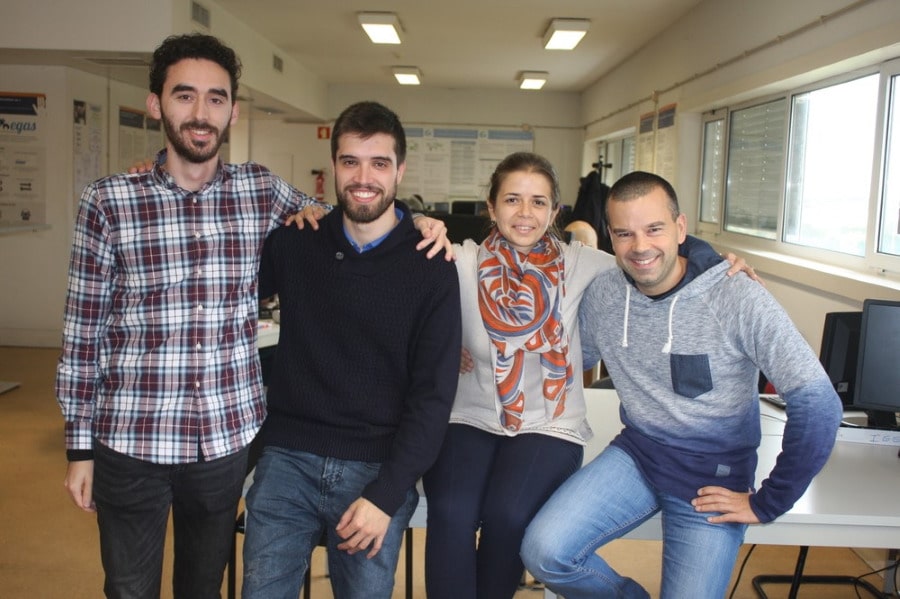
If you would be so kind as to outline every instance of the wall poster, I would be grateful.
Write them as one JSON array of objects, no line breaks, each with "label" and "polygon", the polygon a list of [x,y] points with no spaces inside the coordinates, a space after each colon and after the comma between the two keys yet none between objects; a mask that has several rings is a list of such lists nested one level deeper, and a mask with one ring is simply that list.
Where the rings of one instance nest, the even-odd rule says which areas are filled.
[{"label": "wall poster", "polygon": [[497,164],[510,153],[517,151],[533,151],[534,136],[532,131],[521,129],[441,127],[440,126],[413,126],[405,128],[407,139],[406,170],[397,195],[402,198],[417,194],[421,196],[426,206],[431,208],[436,203],[458,200],[485,200],[490,177]]},{"label": "wall poster", "polygon": [[673,183],[676,178],[676,160],[677,138],[675,125],[676,117],[676,104],[671,104],[660,108],[657,117],[655,160],[655,173]]},{"label": "wall poster", "polygon": [[84,188],[89,184],[103,175],[101,161],[103,152],[102,143],[102,127],[103,111],[100,105],[89,104],[79,100],[73,100],[73,196],[76,203],[79,199]]},{"label": "wall poster", "polygon": [[46,227],[46,139],[43,131],[46,126],[46,94],[34,93],[0,92],[0,230],[15,230],[34,227]]},{"label": "wall poster", "polygon": [[636,160],[635,169],[651,172],[654,171],[655,139],[655,131],[654,126],[656,118],[656,112],[650,112],[640,116],[636,146]]}]

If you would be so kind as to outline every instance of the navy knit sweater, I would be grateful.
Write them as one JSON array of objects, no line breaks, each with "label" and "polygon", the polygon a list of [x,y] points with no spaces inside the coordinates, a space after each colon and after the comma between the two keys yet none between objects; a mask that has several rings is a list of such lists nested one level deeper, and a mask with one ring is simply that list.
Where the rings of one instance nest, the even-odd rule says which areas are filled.
[{"label": "navy knit sweater", "polygon": [[457,385],[461,338],[459,287],[455,265],[438,256],[430,260],[414,247],[421,239],[407,210],[398,226],[376,247],[360,254],[352,248],[343,231],[342,210],[336,209],[320,221],[320,229],[285,227],[273,232],[266,243],[260,273],[260,296],[265,297],[278,292],[281,306],[280,335],[268,392],[268,415],[261,433],[263,445],[273,445],[340,459],[383,463],[379,475],[361,495],[392,516],[409,490],[437,456],[446,428]]}]

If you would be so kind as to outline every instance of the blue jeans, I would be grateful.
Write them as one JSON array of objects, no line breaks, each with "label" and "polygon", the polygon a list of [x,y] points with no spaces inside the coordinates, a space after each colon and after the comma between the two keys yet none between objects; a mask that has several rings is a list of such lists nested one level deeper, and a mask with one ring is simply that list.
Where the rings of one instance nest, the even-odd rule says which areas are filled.
[{"label": "blue jeans", "polygon": [[518,551],[527,525],[546,499],[582,464],[583,448],[575,443],[541,434],[522,434],[512,437],[492,434],[463,424],[450,424],[437,461],[423,478],[428,505],[428,514],[425,559],[426,592],[429,599],[512,599],[524,570]]},{"label": "blue jeans", "polygon": [[160,594],[164,545],[170,507],[172,512],[174,535],[173,593],[176,599],[219,599],[224,569],[229,559],[234,537],[235,518],[247,469],[248,448],[214,461],[174,465],[157,464],[143,461],[121,454],[95,441],[93,491],[100,535],[101,557],[105,574],[104,592],[109,599],[158,599]]},{"label": "blue jeans", "polygon": [[379,552],[369,560],[365,550],[351,555],[336,548],[343,541],[334,530],[349,505],[360,497],[365,487],[378,476],[380,464],[336,459],[278,447],[266,447],[256,466],[253,484],[248,492],[242,599],[297,599],[312,552],[324,532],[327,536],[327,555],[333,593],[336,599],[391,598],[396,568],[403,535],[418,501],[418,494],[414,487],[408,490],[406,500],[394,515]]},{"label": "blue jeans", "polygon": [[522,557],[528,570],[549,588],[569,599],[595,598],[649,598],[648,593],[634,580],[619,575],[595,552],[598,548],[630,531],[658,512],[662,512],[663,540],[663,557],[661,595],[662,599],[720,599],[725,595],[738,550],[743,541],[746,524],[710,524],[706,519],[714,513],[697,513],[689,502],[657,491],[648,484],[630,456],[618,447],[609,446],[593,461],[571,477],[547,502],[528,527],[522,546]]}]

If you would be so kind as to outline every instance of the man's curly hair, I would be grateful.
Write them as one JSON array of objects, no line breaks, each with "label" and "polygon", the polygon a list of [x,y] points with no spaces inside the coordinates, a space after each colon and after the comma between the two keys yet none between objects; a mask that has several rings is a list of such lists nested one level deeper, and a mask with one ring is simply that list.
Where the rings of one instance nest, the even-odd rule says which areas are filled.
[{"label": "man's curly hair", "polygon": [[233,103],[237,93],[238,82],[241,72],[241,63],[235,52],[215,37],[199,33],[183,34],[167,37],[158,48],[154,51],[150,67],[149,78],[150,91],[158,96],[162,95],[163,86],[170,66],[184,59],[205,59],[216,63],[228,72],[231,83],[231,98]]}]

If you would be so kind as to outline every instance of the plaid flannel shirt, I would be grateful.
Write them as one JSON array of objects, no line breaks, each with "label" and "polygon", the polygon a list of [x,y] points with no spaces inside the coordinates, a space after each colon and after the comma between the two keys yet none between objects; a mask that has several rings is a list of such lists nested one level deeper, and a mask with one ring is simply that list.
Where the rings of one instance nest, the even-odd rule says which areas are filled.
[{"label": "plaid flannel shirt", "polygon": [[258,164],[219,164],[215,177],[198,192],[183,190],[160,166],[166,158],[162,151],[153,170],[143,174],[110,176],[90,184],[82,194],[73,240],[63,334],[63,349],[57,371],[56,392],[65,420],[68,459],[90,458],[93,438],[118,452],[153,463],[174,464],[215,459],[238,451],[252,440],[266,415],[257,349],[257,274],[264,239],[288,215],[316,202]]}]

